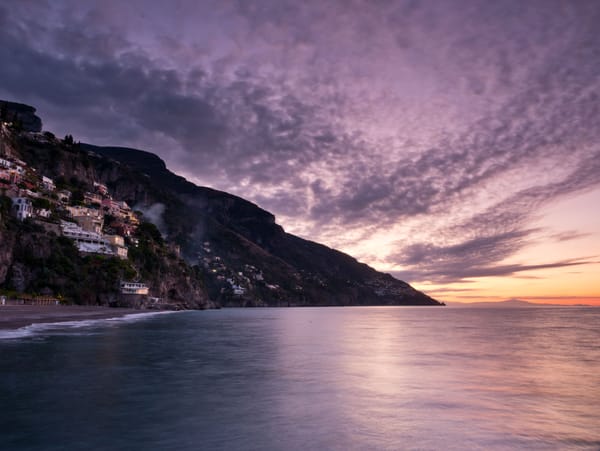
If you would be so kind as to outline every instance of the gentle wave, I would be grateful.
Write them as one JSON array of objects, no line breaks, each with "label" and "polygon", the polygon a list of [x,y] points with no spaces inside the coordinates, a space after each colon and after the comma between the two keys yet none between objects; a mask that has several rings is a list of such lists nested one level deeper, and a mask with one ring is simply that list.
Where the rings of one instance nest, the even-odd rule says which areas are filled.
[{"label": "gentle wave", "polygon": [[5,339],[17,339],[29,337],[36,335],[46,334],[50,332],[60,332],[61,330],[65,332],[76,329],[98,326],[141,321],[149,317],[165,314],[177,313],[177,311],[157,311],[155,312],[133,313],[121,317],[88,319],[42,323],[36,323],[13,330],[0,330],[0,340]]}]

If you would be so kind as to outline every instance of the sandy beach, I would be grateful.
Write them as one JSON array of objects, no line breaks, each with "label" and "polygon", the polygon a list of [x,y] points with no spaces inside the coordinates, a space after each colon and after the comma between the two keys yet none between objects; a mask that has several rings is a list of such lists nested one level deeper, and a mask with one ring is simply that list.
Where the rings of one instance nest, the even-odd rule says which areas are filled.
[{"label": "sandy beach", "polygon": [[130,314],[143,313],[144,311],[132,309],[88,306],[40,306],[21,305],[17,306],[0,306],[0,330],[7,330],[16,329],[37,323],[50,323],[70,321],[76,321],[96,319],[103,319],[123,317]]}]

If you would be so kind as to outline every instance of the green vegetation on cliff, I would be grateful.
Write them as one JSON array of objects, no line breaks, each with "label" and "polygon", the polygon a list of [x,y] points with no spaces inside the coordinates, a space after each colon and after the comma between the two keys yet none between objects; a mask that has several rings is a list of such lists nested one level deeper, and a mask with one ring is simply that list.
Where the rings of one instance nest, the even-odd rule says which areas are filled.
[{"label": "green vegetation on cliff", "polygon": [[108,305],[118,297],[120,280],[132,278],[136,273],[129,261],[116,258],[96,255],[81,256],[71,240],[46,230],[31,220],[20,223],[10,217],[1,222],[8,240],[13,242],[11,266],[3,285],[6,289],[36,295],[46,295],[60,297],[68,303],[81,304]]}]

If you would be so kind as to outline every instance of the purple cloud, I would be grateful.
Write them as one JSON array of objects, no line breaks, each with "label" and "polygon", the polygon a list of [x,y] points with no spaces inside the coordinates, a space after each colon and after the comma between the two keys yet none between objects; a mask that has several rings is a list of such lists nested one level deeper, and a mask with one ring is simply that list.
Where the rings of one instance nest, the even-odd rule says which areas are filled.
[{"label": "purple cloud", "polygon": [[[597,2],[512,1],[500,2],[466,1],[451,4],[408,1],[300,3],[288,1],[246,2],[182,2],[179,9],[146,2],[56,2],[48,3],[20,2],[0,8],[0,97],[35,104],[49,129],[98,144],[139,147],[158,153],[174,169],[197,182],[230,191],[259,203],[314,239],[340,244],[406,224],[425,235],[398,239],[379,259],[405,268],[415,279],[451,280],[527,270],[532,265],[497,265],[528,244],[536,230],[529,224],[537,210],[556,199],[594,188],[600,184],[600,65]],[[577,265],[581,261],[553,261],[546,265]],[[463,271],[452,269],[460,261]]]}]

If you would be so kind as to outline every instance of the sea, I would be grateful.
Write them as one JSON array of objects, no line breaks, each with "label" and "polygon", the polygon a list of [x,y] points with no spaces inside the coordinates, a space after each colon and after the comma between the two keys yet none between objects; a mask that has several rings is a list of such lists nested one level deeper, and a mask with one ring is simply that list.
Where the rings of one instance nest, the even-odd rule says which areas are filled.
[{"label": "sea", "polygon": [[444,450],[600,450],[600,308],[573,307],[561,308],[346,307],[336,308],[226,309],[137,316],[132,318],[39,325],[0,334],[0,450]]}]

